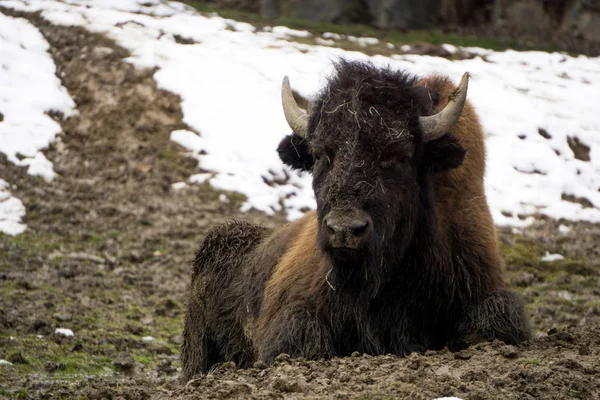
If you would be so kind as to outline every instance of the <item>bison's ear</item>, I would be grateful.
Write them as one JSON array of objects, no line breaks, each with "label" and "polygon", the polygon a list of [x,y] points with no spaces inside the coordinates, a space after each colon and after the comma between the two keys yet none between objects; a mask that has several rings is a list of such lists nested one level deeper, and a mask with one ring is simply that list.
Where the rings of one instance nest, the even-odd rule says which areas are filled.
[{"label": "bison's ear", "polygon": [[294,169],[304,171],[309,171],[312,169],[314,162],[312,155],[309,149],[307,140],[293,133],[284,138],[280,143],[277,149],[279,156],[283,163]]},{"label": "bison's ear", "polygon": [[424,154],[423,158],[426,170],[429,172],[440,172],[459,167],[462,163],[466,153],[466,149],[451,135],[448,134],[438,139],[425,144]]}]

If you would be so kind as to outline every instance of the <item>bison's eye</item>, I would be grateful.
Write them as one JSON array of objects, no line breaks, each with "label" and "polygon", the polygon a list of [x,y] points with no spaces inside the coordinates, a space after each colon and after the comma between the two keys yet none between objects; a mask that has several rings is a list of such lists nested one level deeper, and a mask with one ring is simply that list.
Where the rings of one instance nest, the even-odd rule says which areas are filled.
[{"label": "bison's eye", "polygon": [[316,163],[317,162],[323,161],[324,166],[328,166],[331,165],[334,157],[327,152],[316,152],[312,154]]}]

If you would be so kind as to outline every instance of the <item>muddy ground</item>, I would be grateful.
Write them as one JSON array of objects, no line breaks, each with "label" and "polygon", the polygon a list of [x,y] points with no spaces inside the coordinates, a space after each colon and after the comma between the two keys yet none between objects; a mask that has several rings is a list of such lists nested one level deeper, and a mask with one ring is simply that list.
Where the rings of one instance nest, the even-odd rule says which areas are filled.
[{"label": "muddy ground", "polygon": [[[11,190],[26,205],[28,230],[17,238],[0,234],[0,357],[13,365],[0,365],[0,398],[41,399],[111,399],[298,398],[423,399],[453,395],[468,399],[600,399],[600,226],[560,222],[572,229],[564,234],[558,230],[559,221],[545,220],[521,232],[499,229],[509,283],[525,297],[537,337],[517,348],[498,342],[481,344],[458,353],[440,351],[400,358],[392,356],[371,357],[365,355],[328,361],[291,360],[282,355],[270,369],[265,366],[240,371],[227,363],[183,386],[178,382],[179,350],[189,270],[194,251],[209,228],[228,219],[243,219],[274,227],[284,221],[283,216],[237,211],[243,199],[239,194],[220,192],[205,184],[174,192],[171,185],[199,172],[198,162],[168,140],[171,130],[184,128],[178,97],[157,88],[151,70],[137,70],[123,60],[128,53],[107,38],[78,28],[52,26],[36,15],[21,14],[0,8],[0,12],[26,17],[39,28],[50,44],[58,75],[76,103],[79,114],[68,119],[52,114],[62,125],[64,133],[46,152],[59,176],[50,184],[28,175],[0,155],[1,176],[16,187]],[[565,260],[544,263],[540,260],[545,252],[565,254]],[[74,338],[55,334],[55,328],[71,328]]]}]

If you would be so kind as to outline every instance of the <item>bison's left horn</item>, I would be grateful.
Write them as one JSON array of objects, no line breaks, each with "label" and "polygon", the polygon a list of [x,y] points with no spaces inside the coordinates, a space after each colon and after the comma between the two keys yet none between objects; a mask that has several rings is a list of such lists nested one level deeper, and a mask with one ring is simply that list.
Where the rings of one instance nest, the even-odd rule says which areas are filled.
[{"label": "bison's left horn", "polygon": [[295,134],[301,137],[306,137],[308,132],[308,116],[298,105],[295,100],[289,82],[289,78],[285,75],[282,85],[282,101],[284,114],[288,124]]},{"label": "bison's left horn", "polygon": [[468,86],[468,81],[469,77],[468,73],[464,73],[459,86],[450,97],[449,101],[445,108],[437,114],[430,116],[425,116],[419,117],[420,126],[423,133],[423,141],[427,142],[438,139],[449,132],[460,116],[465,104]]}]

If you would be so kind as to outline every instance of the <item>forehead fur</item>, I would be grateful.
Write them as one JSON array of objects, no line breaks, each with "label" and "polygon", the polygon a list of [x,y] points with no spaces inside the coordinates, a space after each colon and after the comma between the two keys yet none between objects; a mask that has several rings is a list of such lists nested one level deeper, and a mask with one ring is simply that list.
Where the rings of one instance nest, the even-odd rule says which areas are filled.
[{"label": "forehead fur", "polygon": [[342,60],[336,63],[334,71],[327,84],[317,97],[309,123],[309,138],[314,145],[337,143],[336,147],[348,142],[366,144],[377,147],[383,147],[395,143],[411,143],[419,133],[418,116],[428,114],[433,105],[433,100],[425,88],[415,88],[416,79],[413,75],[386,67],[376,67],[372,63]]}]

